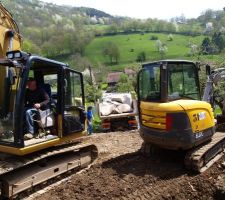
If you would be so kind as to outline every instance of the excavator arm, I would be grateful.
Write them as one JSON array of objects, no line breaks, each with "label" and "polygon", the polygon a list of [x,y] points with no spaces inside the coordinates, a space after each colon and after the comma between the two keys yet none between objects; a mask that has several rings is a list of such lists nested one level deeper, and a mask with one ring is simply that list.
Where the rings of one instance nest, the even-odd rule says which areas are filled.
[{"label": "excavator arm", "polygon": [[[206,84],[204,91],[203,98],[202,100],[207,102],[211,104],[213,108],[214,106],[215,108],[215,103],[217,106],[218,104],[222,111],[223,109],[224,111],[225,107],[224,102],[218,102],[215,98],[214,85],[216,85],[223,80],[225,80],[225,68],[220,68],[213,70],[208,76]],[[221,96],[221,99],[223,99],[225,98]],[[218,94],[217,95],[218,97]]]},{"label": "excavator arm", "polygon": [[[0,58],[5,58],[6,56],[6,51],[21,50],[22,38],[20,34],[19,29],[10,12],[4,7],[2,3],[0,3]],[[5,113],[7,113],[8,112],[3,110],[9,110],[5,108],[9,108],[10,104],[8,97],[9,92],[13,94],[13,90],[12,92],[8,83],[9,82],[10,74],[11,70],[7,67],[0,67],[0,87],[2,88],[0,91],[0,110]]]},{"label": "excavator arm", "polygon": [[21,48],[21,36],[19,32],[19,29],[17,25],[9,11],[0,3],[0,25],[1,29],[0,40],[0,57],[5,57],[7,51],[18,50],[22,49]]}]

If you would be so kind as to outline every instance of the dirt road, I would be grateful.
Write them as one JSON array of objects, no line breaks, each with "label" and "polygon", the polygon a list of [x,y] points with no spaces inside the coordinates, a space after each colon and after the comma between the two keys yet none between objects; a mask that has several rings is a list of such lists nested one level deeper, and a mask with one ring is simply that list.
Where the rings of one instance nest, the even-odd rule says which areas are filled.
[{"label": "dirt road", "polygon": [[182,161],[184,156],[183,152],[171,151],[160,151],[157,155],[150,158],[146,158],[142,156],[139,150],[141,146],[142,141],[137,131],[131,132],[119,132],[100,134],[96,134],[90,137],[89,140],[95,142],[98,147],[100,153],[99,158],[91,168],[81,173],[72,176],[71,178],[59,185],[54,187],[47,192],[35,198],[37,200],[50,200],[61,199],[65,200],[78,199],[82,200],[95,199],[225,199],[222,193],[218,188],[225,187],[224,175],[225,171],[225,157],[204,173],[199,175],[184,169]]}]

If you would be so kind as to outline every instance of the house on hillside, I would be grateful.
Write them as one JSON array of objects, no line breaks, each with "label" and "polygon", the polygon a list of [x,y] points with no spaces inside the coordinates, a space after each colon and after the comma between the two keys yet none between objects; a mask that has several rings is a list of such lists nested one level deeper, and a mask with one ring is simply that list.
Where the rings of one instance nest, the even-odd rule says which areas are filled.
[{"label": "house on hillside", "polygon": [[112,87],[116,86],[116,85],[118,82],[120,78],[120,75],[124,72],[111,72],[113,73],[109,73],[107,77],[107,81],[108,87]]},{"label": "house on hillside", "polygon": [[133,78],[136,77],[137,72],[136,72],[133,70],[129,68],[125,68],[124,71],[124,73],[128,75],[129,78]]},{"label": "house on hillside", "polygon": [[107,77],[107,81],[108,87],[115,87],[118,82],[119,82],[120,76],[121,74],[125,73],[129,78],[133,78],[136,77],[137,72],[131,69],[127,68],[126,69],[125,67],[124,72],[115,72],[109,73]]}]

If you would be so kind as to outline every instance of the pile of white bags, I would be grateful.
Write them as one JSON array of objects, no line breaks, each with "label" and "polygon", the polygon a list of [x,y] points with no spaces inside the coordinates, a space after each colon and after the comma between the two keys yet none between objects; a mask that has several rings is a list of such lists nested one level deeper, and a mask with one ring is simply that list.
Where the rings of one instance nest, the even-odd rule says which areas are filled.
[{"label": "pile of white bags", "polygon": [[100,115],[105,116],[112,114],[117,114],[128,113],[133,111],[132,106],[132,98],[130,93],[105,93],[103,96],[102,101],[103,102],[99,104]]}]

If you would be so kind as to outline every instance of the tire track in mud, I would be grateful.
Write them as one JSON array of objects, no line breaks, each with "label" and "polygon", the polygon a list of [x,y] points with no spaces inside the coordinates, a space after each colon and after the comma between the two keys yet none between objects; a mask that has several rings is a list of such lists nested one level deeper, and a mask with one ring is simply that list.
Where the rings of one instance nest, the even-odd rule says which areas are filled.
[{"label": "tire track in mud", "polygon": [[[111,167],[117,171],[119,176],[124,180],[128,180],[124,184],[128,186],[125,191],[129,192],[122,192],[120,197],[116,197],[115,199],[183,199],[214,199],[214,194],[216,190],[215,185],[215,178],[212,177],[213,173],[216,178],[217,176],[215,172],[217,167],[215,165],[211,172],[200,175],[192,174],[191,172],[184,169],[182,163],[182,156],[176,154],[176,152],[165,152],[165,155],[160,155],[160,159],[155,158],[151,158],[147,160],[140,155],[134,154],[130,154],[128,159],[126,161],[127,155],[121,157],[105,163],[103,163],[103,167],[108,165],[109,169]],[[132,177],[128,174],[133,174],[137,175],[132,182]],[[174,158],[177,156],[179,158]],[[128,187],[131,185],[133,187]],[[127,176],[127,178],[123,178]]]}]

